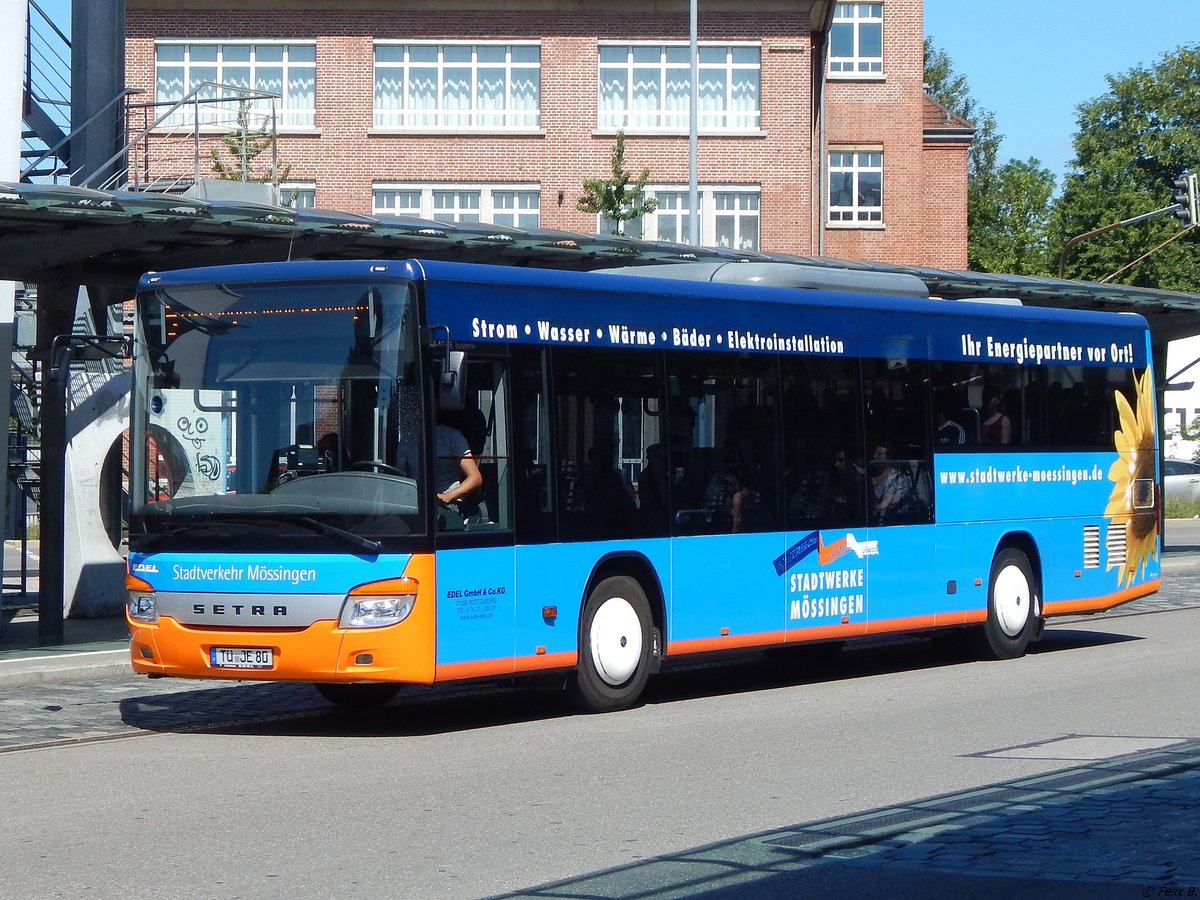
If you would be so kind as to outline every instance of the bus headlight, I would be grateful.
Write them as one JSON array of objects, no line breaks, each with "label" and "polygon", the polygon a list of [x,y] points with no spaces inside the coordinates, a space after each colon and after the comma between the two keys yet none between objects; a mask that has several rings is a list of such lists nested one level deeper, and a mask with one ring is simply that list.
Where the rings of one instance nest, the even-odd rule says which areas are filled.
[{"label": "bus headlight", "polygon": [[128,607],[130,618],[136,621],[151,624],[156,623],[158,619],[157,604],[154,594],[146,594],[140,593],[130,593]]},{"label": "bus headlight", "polygon": [[127,574],[126,583],[128,594],[127,608],[130,619],[141,623],[152,624],[157,623],[158,617],[156,594],[152,586],[148,583],[137,577]]},{"label": "bus headlight", "polygon": [[399,578],[361,585],[351,590],[345,600],[339,620],[340,628],[378,628],[396,624],[405,620],[416,604],[418,583],[412,578]]}]

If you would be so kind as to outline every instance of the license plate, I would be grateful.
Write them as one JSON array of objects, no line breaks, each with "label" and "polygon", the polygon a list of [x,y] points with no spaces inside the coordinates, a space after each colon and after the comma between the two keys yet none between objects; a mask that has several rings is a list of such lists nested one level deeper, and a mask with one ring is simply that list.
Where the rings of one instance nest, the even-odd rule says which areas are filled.
[{"label": "license plate", "polygon": [[273,667],[273,650],[269,648],[236,648],[214,647],[210,649],[210,663],[215,668],[258,669],[268,669]]}]

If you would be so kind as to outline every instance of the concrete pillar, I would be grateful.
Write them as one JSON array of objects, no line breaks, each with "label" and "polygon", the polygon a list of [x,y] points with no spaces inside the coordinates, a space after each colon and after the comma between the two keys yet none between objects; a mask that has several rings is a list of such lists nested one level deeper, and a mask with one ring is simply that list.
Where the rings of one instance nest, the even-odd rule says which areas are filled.
[{"label": "concrete pillar", "polygon": [[107,379],[80,373],[72,378],[72,399],[67,412],[67,444],[65,458],[63,577],[64,616],[71,618],[88,618],[117,615],[124,609],[126,564],[117,547],[111,542],[102,511],[102,504],[107,497],[103,487],[104,463],[112,447],[120,442],[129,420],[129,406],[132,381],[128,373]]},{"label": "concrete pillar", "polygon": [[[76,130],[124,89],[125,0],[72,0],[72,80],[71,101],[72,131]],[[70,168],[77,173],[74,183],[85,177],[91,187],[100,187],[108,176],[122,167],[120,161],[92,178],[99,167],[125,144],[123,104],[119,103],[108,108],[98,119],[72,137],[70,149]]]},{"label": "concrete pillar", "polygon": [[[0,0],[0,22],[5,23],[0,30],[0,180],[16,182],[19,178],[24,82],[25,39],[28,10],[27,0]],[[5,361],[0,379],[0,421],[6,422],[5,433],[9,416],[11,375],[8,362],[12,354],[15,308],[15,283],[3,280],[0,284],[0,353]],[[5,521],[7,491],[0,491],[0,523]],[[7,445],[3,454],[7,461]]]}]

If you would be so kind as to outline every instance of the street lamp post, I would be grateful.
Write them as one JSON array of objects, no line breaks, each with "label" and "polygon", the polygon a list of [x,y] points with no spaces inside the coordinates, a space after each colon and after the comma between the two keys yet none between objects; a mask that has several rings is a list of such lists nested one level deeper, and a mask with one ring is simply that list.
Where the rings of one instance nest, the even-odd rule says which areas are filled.
[{"label": "street lamp post", "polygon": [[1178,207],[1177,203],[1166,207],[1103,226],[1088,232],[1073,236],[1064,245],[1059,257],[1058,270],[1058,277],[1063,278],[1068,251],[1076,244],[1086,239],[1097,236],[1117,228],[1137,223],[1147,219],[1167,213],[1174,212]]},{"label": "street lamp post", "polygon": [[698,185],[698,105],[699,101],[698,78],[698,45],[697,10],[698,0],[690,0],[690,66],[689,143],[689,243],[693,246],[699,246]]}]

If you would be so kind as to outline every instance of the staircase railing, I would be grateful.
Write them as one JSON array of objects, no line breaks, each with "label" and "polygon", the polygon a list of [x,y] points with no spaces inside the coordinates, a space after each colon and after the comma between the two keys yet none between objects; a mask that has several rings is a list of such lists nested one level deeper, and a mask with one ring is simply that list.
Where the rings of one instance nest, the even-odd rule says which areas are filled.
[{"label": "staircase railing", "polygon": [[[69,144],[71,140],[81,134],[91,125],[100,118],[114,105],[121,102],[131,96],[143,93],[141,89],[125,88],[79,126],[69,134],[61,138],[57,143],[50,147],[23,170],[20,176],[20,181],[27,181],[36,170],[37,166]],[[75,171],[67,173],[63,168],[62,174],[74,175]]]},{"label": "staircase railing", "polygon": [[[270,149],[270,166],[264,178],[254,178],[249,171],[243,170],[242,180],[266,180],[277,186],[279,178],[277,150],[277,113],[275,103],[281,95],[228,85],[207,82],[198,85],[184,97],[172,102],[133,103],[127,106],[126,117],[130,130],[138,129],[120,150],[80,184],[106,190],[120,188],[143,191],[179,192],[202,179],[202,159],[218,154],[223,146],[234,152],[234,146],[248,147],[253,143],[254,157]],[[91,184],[112,165],[124,158],[125,167],[98,184]],[[232,146],[228,143],[229,135],[235,135]]]},{"label": "staircase railing", "polygon": [[[24,107],[22,113],[26,128],[23,132],[21,154],[23,159],[37,156],[37,164],[25,168],[22,179],[35,176],[57,181],[67,177],[65,162],[52,151],[41,152],[41,148],[52,145],[58,150],[66,145],[62,135],[70,128],[71,62],[71,45],[69,39],[34,0],[29,0],[26,21],[26,44],[24,86]],[[53,156],[53,164],[40,170],[36,167]]]}]

